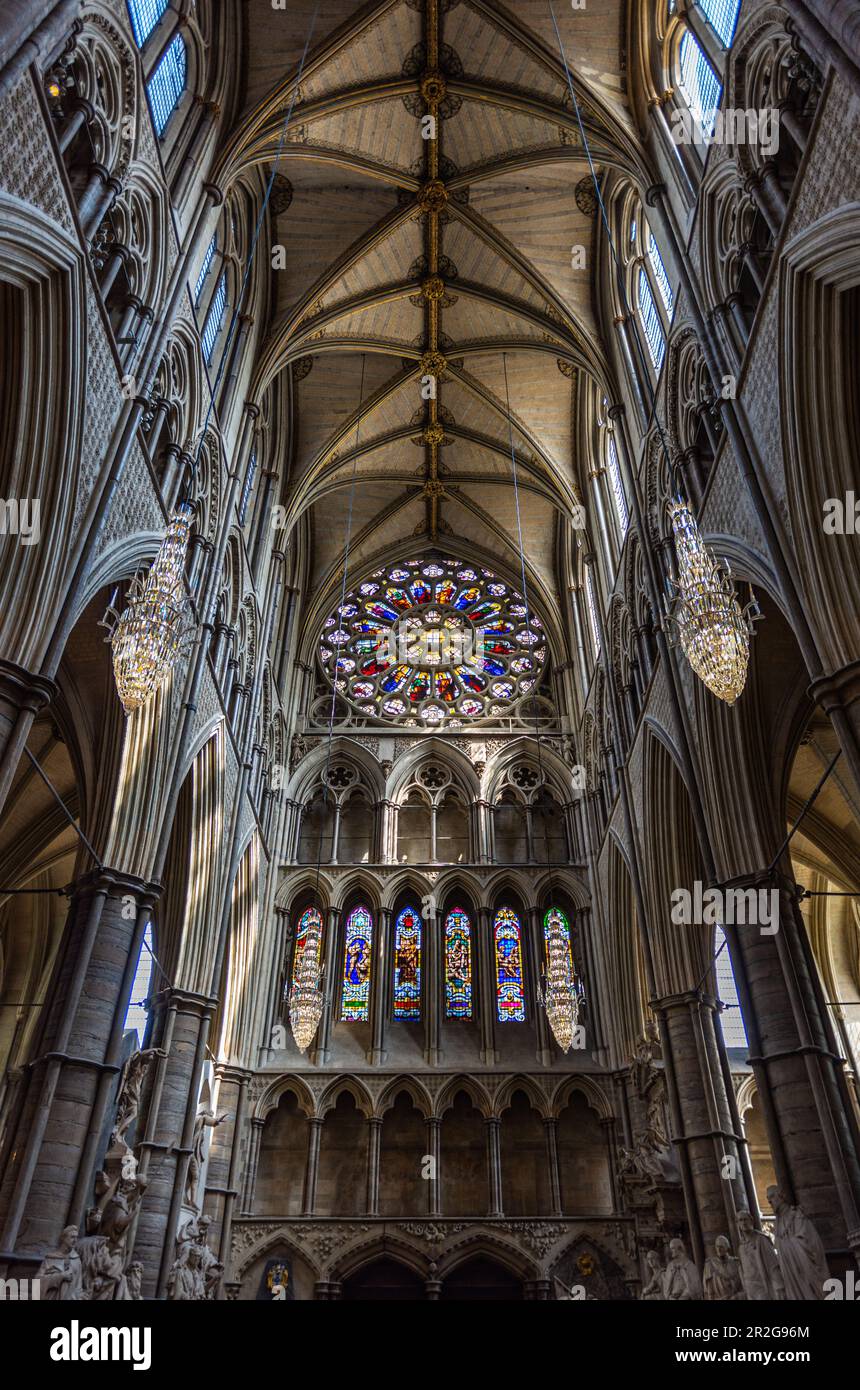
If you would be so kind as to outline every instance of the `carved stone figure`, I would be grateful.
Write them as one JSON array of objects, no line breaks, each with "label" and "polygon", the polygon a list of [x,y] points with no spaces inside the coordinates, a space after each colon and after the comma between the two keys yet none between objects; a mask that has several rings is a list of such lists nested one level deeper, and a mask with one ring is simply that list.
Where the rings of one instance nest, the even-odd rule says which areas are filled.
[{"label": "carved stone figure", "polygon": [[755,1229],[752,1217],[747,1211],[738,1214],[738,1227],[740,1240],[738,1254],[746,1299],[755,1301],[782,1300],[785,1296],[784,1283],[778,1257],[772,1241],[766,1233]]},{"label": "carved stone figure", "polygon": [[141,1289],[143,1272],[143,1264],[139,1261],[135,1260],[130,1263],[126,1272],[126,1298],[130,1301],[140,1301],[142,1297]]},{"label": "carved stone figure", "polygon": [[725,1234],[717,1237],[714,1243],[714,1254],[706,1260],[703,1276],[704,1298],[709,1301],[728,1301],[743,1300],[745,1296],[741,1275],[739,1260],[732,1255],[729,1241]]},{"label": "carved stone figure", "polygon": [[636,1084],[637,1095],[644,1097],[657,1071],[654,1060],[656,1045],[655,1037],[647,1031],[637,1042],[633,1063],[633,1073]]},{"label": "carved stone figure", "polygon": [[168,1298],[172,1301],[199,1301],[205,1298],[204,1282],[200,1269],[199,1249],[192,1243],[187,1243],[173,1264],[168,1280]]},{"label": "carved stone figure", "polygon": [[40,1299],[50,1301],[81,1301],[87,1297],[84,1290],[82,1261],[77,1249],[78,1228],[73,1225],[65,1228],[61,1234],[58,1249],[45,1255],[36,1275],[39,1285]]},{"label": "carved stone figure", "polygon": [[646,1252],[645,1260],[650,1276],[648,1280],[643,1286],[641,1296],[641,1301],[661,1301],[665,1299],[664,1288],[664,1276],[665,1272],[661,1263],[659,1253],[655,1250],[650,1250]]},{"label": "carved stone figure", "polygon": [[118,1095],[116,1123],[112,1138],[122,1142],[126,1133],[138,1117],[142,1089],[148,1070],[156,1056],[163,1057],[167,1055],[162,1049],[151,1048],[133,1053],[126,1061],[123,1068]]},{"label": "carved stone figure", "polygon": [[815,1228],[800,1206],[792,1206],[776,1185],[768,1188],[767,1195],[776,1216],[775,1240],[786,1298],[790,1300],[822,1300],[824,1296],[824,1283],[830,1276],[822,1241]]},{"label": "carved stone figure", "polygon": [[196,1116],[192,1141],[192,1147],[186,1181],[185,1197],[187,1204],[193,1208],[198,1209],[197,1196],[197,1188],[204,1158],[203,1151],[206,1127],[215,1128],[228,1118],[228,1113],[217,1116],[211,1110],[203,1110]]},{"label": "carved stone figure", "polygon": [[663,1289],[664,1297],[667,1301],[688,1301],[701,1299],[703,1294],[701,1281],[697,1267],[688,1257],[683,1241],[679,1238],[673,1238],[669,1244],[670,1257],[664,1275]]},{"label": "carved stone figure", "polygon": [[176,1258],[174,1269],[187,1263],[189,1252],[193,1249],[195,1253],[195,1267],[199,1271],[200,1287],[200,1297],[213,1302],[219,1297],[224,1267],[208,1244],[208,1233],[212,1218],[206,1215],[188,1220],[176,1237]]}]

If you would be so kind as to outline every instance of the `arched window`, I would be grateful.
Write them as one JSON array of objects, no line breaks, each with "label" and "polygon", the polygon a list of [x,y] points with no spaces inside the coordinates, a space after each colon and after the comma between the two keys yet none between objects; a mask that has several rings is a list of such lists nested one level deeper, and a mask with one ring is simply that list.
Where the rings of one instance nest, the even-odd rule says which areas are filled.
[{"label": "arched window", "polygon": [[679,71],[679,87],[704,136],[709,137],[713,133],[716,112],[718,108],[722,90],[721,85],[698,41],[688,29],[681,42],[678,55]]},{"label": "arched window", "polygon": [[375,571],[346,595],[325,621],[318,647],[321,668],[330,686],[336,666],[339,690],[357,713],[385,723],[453,729],[482,720],[495,721],[534,689],[546,666],[548,651],[541,618],[529,608],[522,593],[492,571],[451,556],[436,555],[405,560]]},{"label": "arched window", "polygon": [[135,40],[138,48],[142,49],[167,10],[168,0],[128,0],[128,9]]},{"label": "arched window", "polygon": [[204,355],[207,364],[211,364],[216,342],[222,326],[227,308],[227,275],[225,270],[221,274],[212,299],[201,336]]},{"label": "arched window", "polygon": [[203,290],[209,274],[217,247],[217,232],[212,238],[207,248],[195,286],[194,297],[195,308],[199,306]]},{"label": "arched window", "polygon": [[421,917],[418,908],[406,906],[396,918],[394,952],[394,1018],[400,1020],[419,1020],[421,1015]]},{"label": "arched window", "polygon": [[640,314],[646,342],[653,367],[659,373],[665,356],[666,341],[660,316],[651,286],[644,268],[640,267],[638,276],[637,295]]},{"label": "arched window", "polygon": [[496,970],[497,1014],[500,1023],[510,1021],[525,1022],[525,1005],[523,963],[521,933],[519,918],[511,908],[502,906],[496,914],[494,926],[494,935]]},{"label": "arched window", "polygon": [[592,568],[589,564],[586,568],[585,584],[588,613],[594,647],[595,660],[600,654],[600,636],[596,595]]},{"label": "arched window", "polygon": [[299,970],[305,951],[310,947],[315,957],[315,968],[319,971],[321,956],[323,921],[321,914],[316,907],[309,907],[301,915],[296,931],[291,973],[293,986],[297,983]]},{"label": "arched window", "polygon": [[570,960],[571,976],[573,976],[573,959],[570,928],[568,920],[565,914],[560,908],[550,907],[544,918],[544,939],[545,951],[548,956],[548,943],[551,930],[559,931],[566,939]]},{"label": "arched window", "polygon": [[737,24],[740,8],[740,0],[699,0],[700,7],[709,23],[725,47],[730,48]]},{"label": "arched window", "polygon": [[363,1022],[368,1020],[369,1012],[373,926],[372,915],[366,906],[358,905],[350,912],[346,924],[341,1017],[344,1022]]},{"label": "arched window", "polygon": [[720,1019],[725,1044],[727,1048],[748,1048],[748,1041],[739,1002],[739,998],[728,948],[722,926],[716,925],[714,948],[716,958],[715,962],[716,982],[719,998],[727,1006]]},{"label": "arched window", "polygon": [[667,317],[671,319],[674,309],[674,296],[665,267],[655,238],[652,231],[649,236],[648,255],[656,283],[666,311]]},{"label": "arched window", "polygon": [[180,33],[171,42],[147,84],[147,92],[154,126],[157,134],[162,136],[185,90],[187,67],[187,56],[185,43]]},{"label": "arched window", "polygon": [[629,508],[624,490],[617,448],[612,430],[607,432],[607,467],[619,526],[622,538],[626,535],[629,525]]},{"label": "arched window", "polygon": [[139,956],[129,1003],[125,1018],[124,1031],[135,1028],[138,1039],[138,1046],[142,1046],[147,1020],[148,1012],[145,1006],[150,992],[154,965],[152,924],[147,922]]},{"label": "arched window", "polygon": [[248,507],[254,484],[257,466],[257,454],[255,449],[249,458],[239,507],[239,525],[243,526],[246,520]]},{"label": "arched window", "polygon": [[467,913],[459,906],[448,913],[445,925],[445,1017],[472,1019],[472,957],[471,924]]}]

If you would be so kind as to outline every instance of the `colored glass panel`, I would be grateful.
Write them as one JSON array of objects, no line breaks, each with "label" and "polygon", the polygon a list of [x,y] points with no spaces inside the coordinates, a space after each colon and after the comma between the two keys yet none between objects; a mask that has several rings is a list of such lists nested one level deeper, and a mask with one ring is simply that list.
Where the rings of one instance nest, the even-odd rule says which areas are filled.
[{"label": "colored glass panel", "polygon": [[497,1000],[497,1015],[500,1022],[514,1021],[521,1022],[525,1021],[525,1005],[521,931],[518,916],[509,908],[503,906],[496,915],[494,929]]},{"label": "colored glass panel", "polygon": [[463,909],[455,908],[447,915],[445,929],[445,962],[446,1018],[472,1018],[472,977],[471,926],[469,917]]},{"label": "colored glass panel", "polygon": [[421,920],[419,911],[412,907],[405,907],[396,920],[395,937],[394,989],[394,1017],[400,1020],[420,1020]]},{"label": "colored glass panel", "polygon": [[361,904],[352,910],[347,919],[346,928],[342,1004],[342,1021],[367,1021],[369,1014],[373,925],[370,910]]}]

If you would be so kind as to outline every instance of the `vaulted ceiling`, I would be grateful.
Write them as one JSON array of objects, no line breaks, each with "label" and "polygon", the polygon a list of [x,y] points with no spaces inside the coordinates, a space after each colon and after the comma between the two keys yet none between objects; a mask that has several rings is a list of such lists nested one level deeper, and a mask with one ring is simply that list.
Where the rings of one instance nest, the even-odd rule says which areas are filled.
[{"label": "vaulted ceiling", "polygon": [[[300,83],[295,80],[317,0],[291,0],[285,11],[273,9],[270,0],[252,0],[247,9],[247,73],[244,114],[222,158],[229,175],[277,163],[290,188],[276,204],[274,239],[285,248],[285,269],[272,272],[272,316],[257,368],[260,388],[277,379],[289,394],[293,428],[284,472],[290,520],[306,517],[313,549],[312,585],[323,590],[341,571],[351,502],[350,575],[409,544],[417,550],[433,544],[519,570],[518,529],[511,452],[515,448],[526,559],[545,606],[558,606],[557,545],[586,471],[575,453],[574,406],[579,371],[604,384],[608,368],[595,317],[592,252],[596,229],[593,186],[547,0],[521,0],[509,7],[490,0],[387,0],[358,7],[349,0],[321,0]],[[598,176],[609,165],[641,177],[641,159],[625,101],[624,0],[609,0],[581,11],[555,0],[558,23]],[[585,248],[585,271],[571,264],[576,246]]]}]

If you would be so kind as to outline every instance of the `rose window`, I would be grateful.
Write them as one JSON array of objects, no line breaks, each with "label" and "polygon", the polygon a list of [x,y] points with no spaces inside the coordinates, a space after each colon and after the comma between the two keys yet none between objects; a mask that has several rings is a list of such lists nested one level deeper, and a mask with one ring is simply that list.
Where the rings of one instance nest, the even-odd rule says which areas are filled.
[{"label": "rose window", "polygon": [[523,595],[490,571],[447,556],[405,561],[377,571],[353,590],[325,621],[318,654],[328,680],[336,679],[336,691],[364,716],[424,728],[455,728],[477,720],[491,720],[510,714],[518,701],[532,692],[548,657],[542,621],[528,611]]}]

